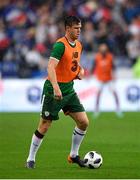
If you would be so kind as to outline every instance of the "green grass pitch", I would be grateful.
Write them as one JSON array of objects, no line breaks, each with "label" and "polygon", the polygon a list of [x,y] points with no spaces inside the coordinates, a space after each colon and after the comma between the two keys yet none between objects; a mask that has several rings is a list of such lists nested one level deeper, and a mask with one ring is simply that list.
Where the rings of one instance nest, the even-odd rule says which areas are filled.
[{"label": "green grass pitch", "polygon": [[53,123],[52,126],[45,137],[41,147],[36,158],[36,169],[27,169],[24,167],[32,135],[37,126],[39,115],[38,113],[0,113],[0,179],[8,178],[15,179],[53,179],[57,178],[62,179],[96,179],[123,178],[127,179],[131,178],[136,179],[140,178],[140,112],[131,113],[129,112],[124,114],[124,117],[120,119],[116,117],[115,113],[102,113],[97,120],[94,119],[92,113],[88,113],[90,123],[87,134],[81,146],[80,153],[82,157],[90,150],[97,150],[102,154],[104,162],[100,169],[92,170],[94,169],[81,168],[74,164],[67,164],[67,155],[69,154],[71,142],[71,137],[74,126],[73,121],[67,116],[60,113],[60,120]]}]

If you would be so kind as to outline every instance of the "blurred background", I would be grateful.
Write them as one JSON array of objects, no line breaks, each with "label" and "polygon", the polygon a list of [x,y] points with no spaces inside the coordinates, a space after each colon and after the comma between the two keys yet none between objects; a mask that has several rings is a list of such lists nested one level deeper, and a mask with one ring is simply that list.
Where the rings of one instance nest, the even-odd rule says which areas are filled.
[{"label": "blurred background", "polygon": [[[120,90],[119,95],[124,94],[122,102],[121,102],[123,107],[123,100],[126,101],[123,110],[140,110],[140,58],[140,0],[57,0],[5,0],[0,2],[0,79],[1,77],[0,86],[0,111],[20,111],[24,110],[31,111],[37,111],[41,92],[42,83],[47,75],[47,64],[54,42],[60,37],[64,35],[64,17],[71,15],[75,15],[81,18],[83,27],[80,38],[83,45],[83,53],[81,59],[81,64],[85,69],[86,73],[86,77],[82,85],[83,91],[79,92],[82,88],[75,86],[85,104],[89,104],[89,98],[92,99],[90,95],[96,96],[97,89],[93,74],[91,71],[94,63],[94,57],[101,43],[106,43],[114,56],[115,75],[117,87]],[[29,108],[27,104],[25,109],[19,109],[19,104],[24,104],[24,100],[31,104]],[[91,101],[88,111],[94,109],[93,104]],[[16,98],[20,101],[15,104],[15,109],[12,105]],[[129,83],[124,86],[125,82]],[[10,106],[9,98],[11,102]]]}]

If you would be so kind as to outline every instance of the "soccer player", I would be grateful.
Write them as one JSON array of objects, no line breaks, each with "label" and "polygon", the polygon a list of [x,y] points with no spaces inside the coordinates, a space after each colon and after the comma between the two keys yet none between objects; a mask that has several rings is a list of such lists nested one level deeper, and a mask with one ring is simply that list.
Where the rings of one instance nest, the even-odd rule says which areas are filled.
[{"label": "soccer player", "polygon": [[86,130],[88,126],[89,122],[88,118],[85,112],[84,108],[79,99],[73,87],[74,84],[73,79],[82,79],[84,75],[84,69],[80,65],[80,58],[82,50],[82,45],[78,40],[81,30],[81,22],[79,18],[74,16],[68,16],[65,20],[65,36],[57,40],[53,47],[49,60],[48,65],[48,78],[45,82],[43,90],[42,101],[42,109],[40,122],[37,129],[33,135],[27,160],[26,167],[29,168],[35,168],[35,160],[36,154],[42,142],[44,136],[48,130],[51,125],[52,121],[59,119],[58,114],[61,108],[66,115],[68,115],[75,121],[76,125],[74,129],[72,137],[72,141],[70,153],[68,156],[68,163],[77,163],[80,167],[84,167],[84,160],[80,159],[79,153],[79,149],[82,141],[86,133]]},{"label": "soccer player", "polygon": [[104,88],[106,87],[110,88],[109,89],[112,93],[114,97],[116,105],[116,111],[118,116],[120,117],[122,116],[122,112],[120,111],[120,107],[118,95],[114,87],[113,82],[112,80],[114,79],[113,74],[114,65],[113,64],[113,55],[109,50],[107,44],[103,44],[105,43],[99,45],[99,49],[96,55],[95,56],[95,63],[93,65],[92,72],[94,69],[95,75],[99,83],[99,89],[97,95],[96,101],[95,114],[96,118],[99,114],[99,105],[101,94]]}]

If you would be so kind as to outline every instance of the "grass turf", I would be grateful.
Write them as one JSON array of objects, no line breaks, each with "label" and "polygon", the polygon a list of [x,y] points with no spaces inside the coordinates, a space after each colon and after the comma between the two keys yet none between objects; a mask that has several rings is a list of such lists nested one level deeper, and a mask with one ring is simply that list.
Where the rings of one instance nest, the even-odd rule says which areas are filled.
[{"label": "grass turf", "polygon": [[90,120],[90,125],[86,136],[80,150],[80,155],[82,156],[90,150],[97,150],[102,154],[104,161],[102,166],[100,169],[92,170],[94,169],[81,168],[74,164],[68,164],[66,159],[70,149],[72,132],[74,127],[73,121],[69,118],[60,113],[60,120],[53,123],[42,144],[37,155],[36,162],[36,169],[31,170],[24,167],[25,162],[28,152],[32,134],[37,127],[39,115],[35,113],[0,113],[0,178],[14,179],[19,178],[32,179],[51,179],[55,178],[64,179],[95,179],[102,178],[106,179],[113,178],[130,178],[134,179],[140,178],[140,129],[140,113],[125,113],[124,118],[118,119],[114,113],[102,113],[98,119],[94,120],[92,113],[87,113]]}]

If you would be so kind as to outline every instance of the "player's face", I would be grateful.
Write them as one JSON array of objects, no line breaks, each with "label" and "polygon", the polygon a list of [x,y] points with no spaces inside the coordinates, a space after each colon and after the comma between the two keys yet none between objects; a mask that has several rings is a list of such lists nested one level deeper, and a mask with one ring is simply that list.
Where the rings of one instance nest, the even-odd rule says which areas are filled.
[{"label": "player's face", "polygon": [[78,39],[79,36],[81,31],[81,23],[77,24],[73,24],[70,28],[69,26],[69,34],[71,39],[74,40]]},{"label": "player's face", "polygon": [[105,44],[101,44],[99,48],[100,53],[105,54],[107,53],[108,49],[107,45]]}]

